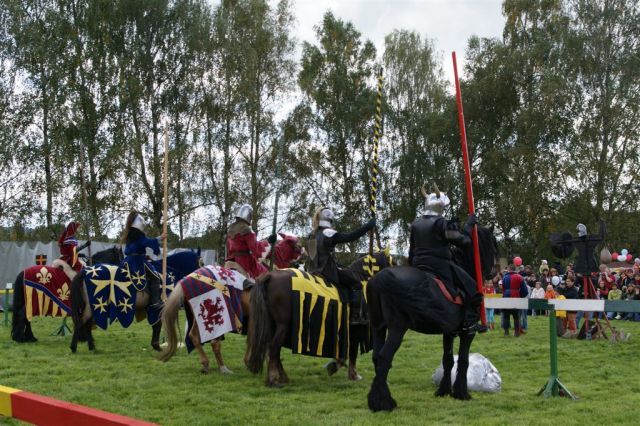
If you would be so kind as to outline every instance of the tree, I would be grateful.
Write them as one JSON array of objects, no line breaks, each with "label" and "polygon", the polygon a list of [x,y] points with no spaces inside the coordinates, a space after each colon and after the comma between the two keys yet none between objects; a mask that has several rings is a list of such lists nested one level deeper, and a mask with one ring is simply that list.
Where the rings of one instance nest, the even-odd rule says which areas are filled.
[{"label": "tree", "polygon": [[398,233],[401,240],[406,242],[410,223],[416,218],[416,211],[422,206],[420,191],[422,183],[436,183],[444,190],[455,191],[458,172],[449,159],[458,155],[459,145],[452,132],[450,110],[451,99],[447,94],[441,67],[432,41],[424,39],[415,32],[397,30],[385,37],[385,49],[383,57],[385,73],[385,137],[389,142],[383,146],[388,147],[381,157],[387,160],[381,169],[387,173],[384,179],[384,200],[389,206],[387,220],[391,222],[399,221]]},{"label": "tree", "polygon": [[[637,139],[640,132],[640,59],[637,54],[640,38],[640,7],[637,3],[617,0],[576,0],[569,3],[571,21],[567,55],[573,59],[573,100],[575,119],[575,133],[568,146],[571,155],[569,160],[575,185],[586,199],[592,200],[591,208],[582,215],[582,220],[593,222],[601,218],[614,224],[620,212],[637,210],[640,205],[638,185],[640,174],[637,165],[640,160],[640,144]],[[619,224],[628,229],[633,224]]]},{"label": "tree", "polygon": [[368,195],[370,156],[369,140],[373,133],[372,126],[375,108],[375,91],[372,87],[376,50],[370,41],[361,41],[359,32],[349,23],[336,18],[331,12],[326,12],[321,25],[316,28],[318,45],[303,43],[302,67],[297,80],[305,99],[302,108],[307,108],[311,115],[313,137],[314,141],[307,144],[305,158],[313,172],[308,178],[309,186],[316,198],[309,202],[310,210],[322,204],[332,206],[338,210],[340,225],[349,228],[360,225],[369,208]]}]

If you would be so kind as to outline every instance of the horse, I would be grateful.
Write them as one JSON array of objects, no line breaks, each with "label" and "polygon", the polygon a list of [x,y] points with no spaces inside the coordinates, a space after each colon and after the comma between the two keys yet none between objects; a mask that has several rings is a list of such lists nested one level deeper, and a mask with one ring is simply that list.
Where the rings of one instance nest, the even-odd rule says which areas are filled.
[{"label": "horse", "polygon": [[[40,315],[63,316],[70,314],[69,291],[69,286],[71,279],[68,275],[72,270],[75,277],[75,272],[68,266],[62,270],[58,267],[50,266],[31,266],[21,271],[17,276],[14,285],[13,313],[11,335],[12,339],[17,342],[36,342],[37,338],[33,334],[29,317]],[[29,288],[39,288],[41,292],[52,291],[46,287],[53,282],[57,283],[58,290],[54,296],[53,303],[49,302],[46,309],[43,301],[42,306],[43,312],[39,312],[40,305],[35,315],[31,308],[28,316],[25,296],[25,275],[37,277]],[[88,259],[89,264],[100,261],[118,263],[124,258],[120,247],[114,247],[98,252]]]},{"label": "horse", "polygon": [[[368,397],[368,405],[371,411],[392,411],[397,405],[390,392],[387,382],[387,377],[395,354],[402,342],[403,337],[408,329],[424,334],[443,334],[443,357],[444,375],[435,395],[441,397],[451,394],[455,399],[466,400],[471,399],[467,387],[467,373],[470,347],[475,335],[461,332],[464,316],[464,307],[460,301],[455,301],[441,282],[431,275],[409,266],[399,266],[383,270],[372,278],[366,290],[373,340],[373,362],[375,369],[375,375]],[[481,261],[481,269],[484,276],[489,275],[497,253],[497,245],[492,228],[478,227],[478,231]],[[473,248],[470,244],[465,250],[455,250],[453,259],[474,278]],[[454,338],[457,334],[460,338],[457,375],[452,392],[451,373],[454,364],[453,351]]]},{"label": "horse", "polygon": [[[248,369],[255,374],[261,371],[268,351],[268,370],[265,384],[269,387],[278,386],[290,382],[281,363],[280,354],[281,347],[287,344],[298,353],[309,355],[336,358],[340,361],[348,354],[349,360],[349,377],[357,380],[356,360],[360,343],[356,339],[364,334],[368,339],[368,333],[357,332],[356,328],[368,327],[361,325],[352,325],[341,327],[341,317],[348,323],[349,319],[347,304],[343,303],[339,304],[337,300],[328,300],[331,292],[337,296],[338,292],[337,288],[318,277],[293,269],[284,269],[263,274],[257,281],[251,299],[251,312],[245,362]],[[385,250],[371,256],[367,255],[353,262],[349,267],[365,283],[378,271],[392,265],[394,261]],[[299,290],[305,281],[326,295],[313,295],[309,297],[303,294],[308,290]],[[300,327],[298,334],[291,331],[297,320],[303,323],[303,315],[309,315],[309,327]],[[320,330],[320,335],[325,337],[312,340],[313,329]],[[337,321],[329,313],[337,311]],[[333,351],[334,346],[338,347],[330,356],[327,351]],[[315,323],[310,320],[315,316]]]},{"label": "horse", "polygon": [[[177,316],[180,306],[184,304],[188,319],[196,317],[190,304],[185,302],[185,288],[188,277],[177,283],[176,287],[169,297],[161,315],[166,334],[167,345],[157,358],[161,361],[166,362],[174,356],[177,350]],[[240,312],[234,313],[243,319],[244,324],[249,317],[250,307],[250,296],[253,286],[253,282],[245,277],[244,272],[229,266],[239,266],[235,264],[225,264],[225,268],[210,266],[198,269],[190,277],[201,275],[203,269],[210,268],[217,269],[218,281],[229,288],[234,287],[240,292],[239,303]],[[291,235],[279,233],[283,239],[278,241],[275,247],[275,266],[284,267],[299,260],[305,255],[305,251],[297,237]],[[204,374],[210,373],[210,364],[202,345],[199,329],[195,321],[190,321],[188,333],[184,338],[188,338],[198,352],[201,367],[200,371]],[[221,350],[221,337],[211,340],[211,346],[215,356],[219,373],[224,374],[234,373],[225,365]],[[190,292],[195,297],[211,289],[211,285],[200,287],[199,291],[191,288]]]},{"label": "horse", "polygon": [[[72,280],[71,287],[72,315],[74,326],[74,331],[70,347],[74,354],[77,350],[78,341],[86,341],[90,351],[95,350],[95,343],[91,331],[94,324],[104,329],[117,318],[124,328],[130,325],[134,316],[140,320],[147,315],[149,321],[152,325],[152,334],[151,345],[156,351],[160,351],[159,339],[162,325],[159,320],[159,312],[151,310],[145,311],[148,307],[150,298],[147,292],[137,286],[141,283],[140,278],[129,274],[128,268],[110,264],[97,264],[90,268],[85,268]],[[173,288],[175,282],[201,266],[200,249],[196,250],[183,250],[167,256],[167,279],[166,292],[169,293]],[[98,303],[90,303],[90,293],[86,287],[95,287],[92,297],[105,288],[110,288],[104,299],[98,298]],[[162,271],[162,260],[152,262],[157,271]],[[131,296],[123,299],[115,300],[120,294]],[[128,305],[129,300],[134,303]],[[122,307],[122,311],[117,310]]]}]

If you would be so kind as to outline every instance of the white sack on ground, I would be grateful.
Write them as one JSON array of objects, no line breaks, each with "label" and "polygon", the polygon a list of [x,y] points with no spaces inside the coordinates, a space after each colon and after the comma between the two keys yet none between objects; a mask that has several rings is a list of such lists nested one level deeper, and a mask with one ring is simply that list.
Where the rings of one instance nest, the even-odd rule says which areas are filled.
[{"label": "white sack on ground", "polygon": [[[471,353],[469,357],[469,367],[467,372],[468,390],[473,391],[494,393],[501,391],[501,377],[498,371],[490,361],[479,353]],[[439,385],[444,373],[442,362],[432,375],[433,384]],[[452,385],[455,381],[457,370],[457,362],[458,356],[454,354],[454,366],[451,373]]]}]

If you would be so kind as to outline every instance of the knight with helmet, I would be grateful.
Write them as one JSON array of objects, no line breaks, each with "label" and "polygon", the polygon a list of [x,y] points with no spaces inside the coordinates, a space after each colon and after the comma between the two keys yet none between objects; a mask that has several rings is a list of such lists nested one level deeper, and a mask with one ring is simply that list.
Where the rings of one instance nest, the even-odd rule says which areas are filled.
[{"label": "knight with helmet", "polygon": [[472,227],[477,223],[475,215],[470,215],[465,225],[466,233],[461,232],[457,219],[449,220],[444,217],[444,210],[450,203],[450,199],[435,186],[433,193],[427,193],[423,184],[422,193],[425,199],[423,214],[412,223],[410,236],[409,265],[434,275],[441,280],[448,288],[456,290],[461,293],[465,306],[465,316],[462,331],[468,333],[483,332],[487,329],[479,323],[482,294],[478,292],[474,279],[452,261],[451,245],[462,247],[471,244],[470,236]]},{"label": "knight with helmet", "polygon": [[356,241],[376,226],[375,217],[362,226],[350,232],[345,233],[334,230],[334,213],[330,208],[321,207],[314,213],[312,225],[313,230],[309,238],[309,254],[311,262],[311,272],[320,275],[329,282],[339,286],[348,301],[352,302],[351,311],[351,323],[360,323],[365,321],[358,306],[352,305],[362,299],[362,284],[350,269],[339,267],[334,257],[335,245]]},{"label": "knight with helmet", "polygon": [[252,219],[253,209],[248,204],[244,204],[237,209],[235,215],[235,221],[230,225],[227,235],[227,256],[226,261],[231,263],[235,269],[239,269],[250,278],[254,279],[269,270],[260,261],[267,256],[270,250],[270,245],[276,241],[276,236],[272,235],[265,241],[258,241],[256,234],[252,229],[250,224]]}]

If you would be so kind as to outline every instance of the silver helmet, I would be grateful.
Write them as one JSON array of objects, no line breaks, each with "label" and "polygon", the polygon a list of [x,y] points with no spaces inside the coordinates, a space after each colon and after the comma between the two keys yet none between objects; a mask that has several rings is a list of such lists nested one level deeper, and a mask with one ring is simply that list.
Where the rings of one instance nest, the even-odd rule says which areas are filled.
[{"label": "silver helmet", "polygon": [[578,224],[576,228],[578,232],[578,236],[581,237],[586,236],[587,234],[587,229],[585,225],[581,223],[579,224]]},{"label": "silver helmet", "polygon": [[132,228],[135,228],[143,232],[144,232],[146,224],[144,219],[142,216],[138,214],[133,221],[131,225]]},{"label": "silver helmet", "polygon": [[241,206],[236,210],[235,218],[237,218],[243,220],[248,223],[252,222],[251,221],[253,211],[252,210],[251,206],[247,204],[245,204]]},{"label": "silver helmet", "polygon": [[323,208],[320,212],[318,219],[318,226],[322,227],[331,228],[333,227],[334,215],[333,211],[331,209],[327,208]]},{"label": "silver helmet", "polygon": [[421,189],[422,194],[425,199],[424,204],[424,215],[433,215],[442,216],[446,207],[450,205],[450,201],[446,194],[442,193],[438,188],[438,187],[434,185],[435,193],[428,193],[424,184]]}]

